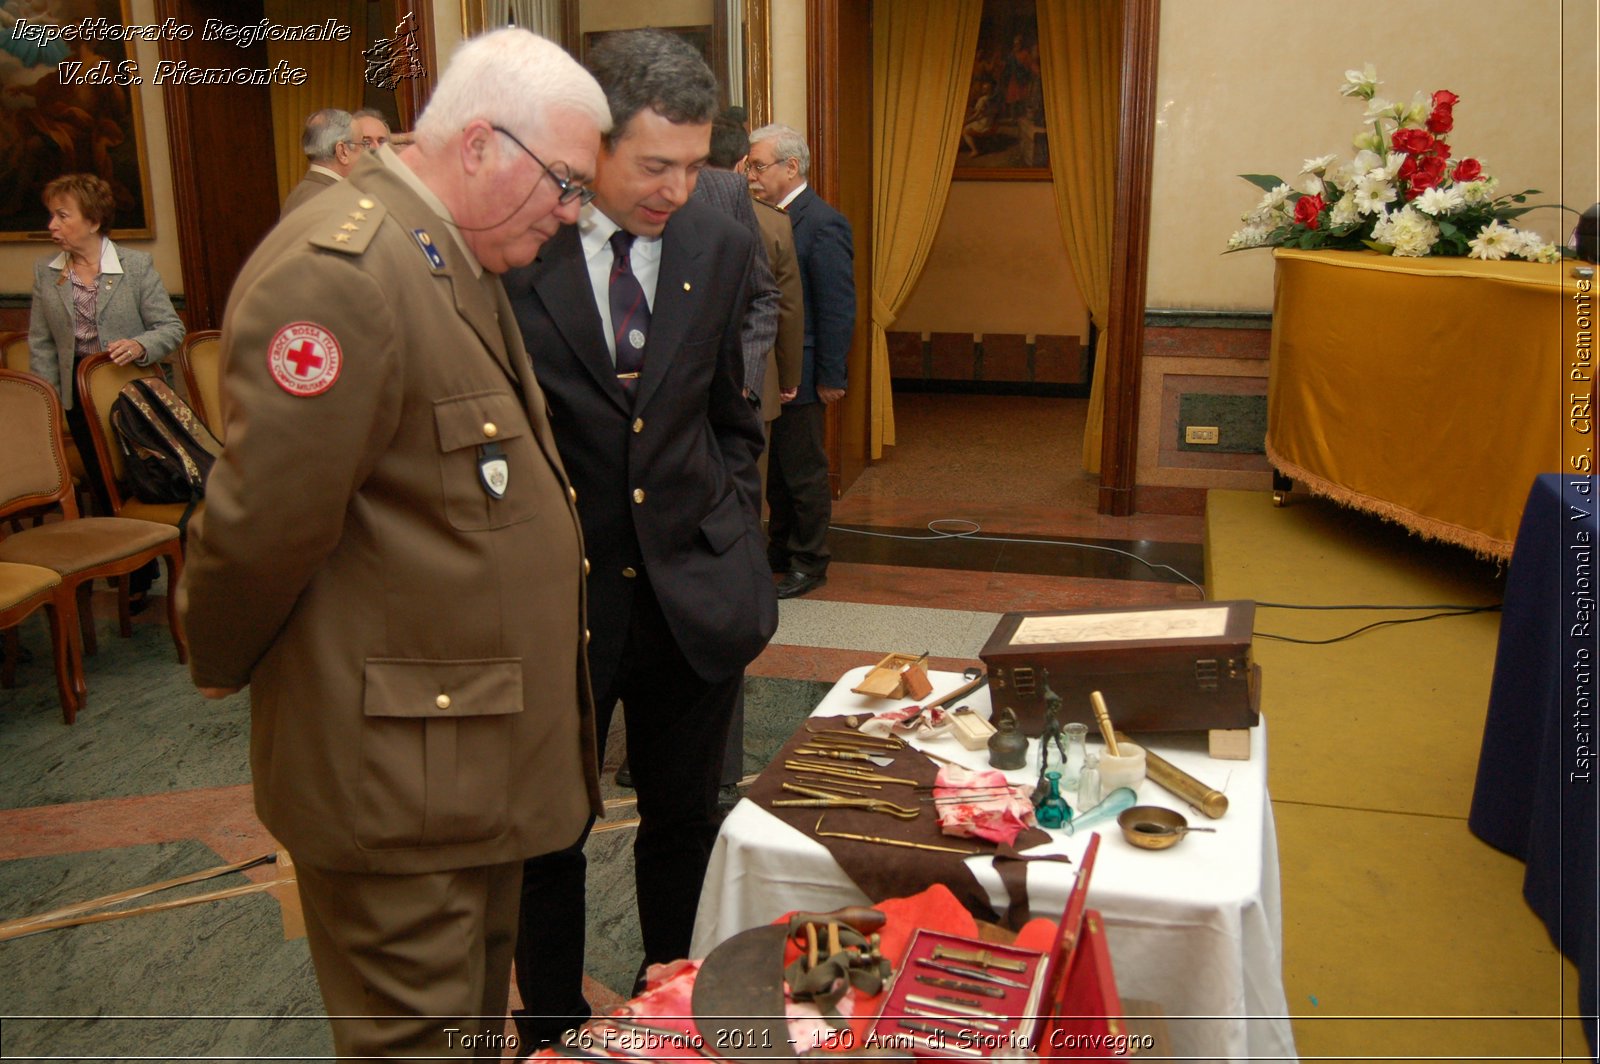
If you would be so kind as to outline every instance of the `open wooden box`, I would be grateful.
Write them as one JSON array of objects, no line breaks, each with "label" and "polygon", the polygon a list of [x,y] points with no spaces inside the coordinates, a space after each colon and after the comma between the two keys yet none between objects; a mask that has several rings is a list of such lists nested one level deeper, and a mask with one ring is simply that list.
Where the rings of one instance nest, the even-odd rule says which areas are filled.
[{"label": "open wooden box", "polygon": [[932,692],[932,686],[927,674],[926,655],[919,656],[891,653],[883,658],[868,672],[859,685],[851,689],[853,693],[888,699],[922,699]]}]

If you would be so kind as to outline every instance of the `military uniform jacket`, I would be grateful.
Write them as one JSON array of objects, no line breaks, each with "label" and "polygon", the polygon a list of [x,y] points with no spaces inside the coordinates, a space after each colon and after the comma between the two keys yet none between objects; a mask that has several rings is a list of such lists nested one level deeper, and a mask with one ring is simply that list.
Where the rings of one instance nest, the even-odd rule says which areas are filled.
[{"label": "military uniform jacket", "polygon": [[645,572],[680,648],[696,673],[712,683],[738,672],[763,649],[776,627],[777,609],[759,518],[760,482],[756,462],[765,440],[757,413],[743,395],[741,326],[756,238],[709,205],[691,200],[674,213],[666,228],[641,377],[632,403],[617,382],[576,227],[565,228],[548,242],[533,265],[506,273],[506,287],[552,411],[552,425],[566,467],[574,482],[593,568],[587,585],[594,640],[589,655],[598,689],[615,673],[628,627],[635,574]]},{"label": "military uniform jacket", "polygon": [[583,652],[584,599],[581,536],[574,500],[549,430],[546,408],[497,278],[475,278],[438,216],[375,157],[274,228],[248,262],[233,289],[223,327],[225,450],[210,476],[204,518],[196,520],[183,579],[193,678],[204,686],[251,685],[251,764],[258,815],[298,861],[349,872],[422,872],[516,860],[570,844],[600,807],[591,698]]}]

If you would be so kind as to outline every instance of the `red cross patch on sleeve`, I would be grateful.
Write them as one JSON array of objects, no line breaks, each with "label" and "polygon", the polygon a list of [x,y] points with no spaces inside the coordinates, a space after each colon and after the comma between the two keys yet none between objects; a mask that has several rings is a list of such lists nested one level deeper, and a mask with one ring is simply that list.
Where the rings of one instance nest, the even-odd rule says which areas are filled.
[{"label": "red cross patch on sleeve", "polygon": [[268,346],[268,366],[274,381],[288,393],[300,397],[312,397],[328,390],[338,378],[342,364],[342,350],[336,338],[322,326],[309,322],[295,322],[280,328]]}]

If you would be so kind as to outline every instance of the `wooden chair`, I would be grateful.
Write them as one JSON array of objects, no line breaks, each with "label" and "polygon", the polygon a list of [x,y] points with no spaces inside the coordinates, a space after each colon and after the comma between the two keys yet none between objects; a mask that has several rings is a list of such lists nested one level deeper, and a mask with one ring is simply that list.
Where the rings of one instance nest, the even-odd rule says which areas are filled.
[{"label": "wooden chair", "polygon": [[30,357],[27,332],[0,332],[0,361],[5,369],[23,372],[30,372]]},{"label": "wooden chair", "polygon": [[199,330],[188,334],[180,350],[178,359],[187,390],[190,405],[218,440],[223,440],[220,396],[221,380],[221,347],[219,330]]},{"label": "wooden chair", "polygon": [[92,616],[88,608],[89,590],[95,578],[120,578],[119,613],[123,635],[131,634],[125,578],[154,559],[165,558],[168,578],[167,618],[180,662],[187,662],[187,645],[177,611],[175,590],[181,574],[183,556],[177,529],[170,524],[120,517],[80,517],[64,458],[62,406],[53,388],[33,375],[0,370],[0,449],[8,458],[0,467],[0,523],[13,513],[53,503],[59,505],[63,518],[13,533],[0,541],[0,561],[52,569],[62,579],[59,594],[72,596],[77,603],[79,624],[69,627],[69,668],[77,706],[67,712],[69,724],[88,697],[82,667],[85,628],[92,639]]},{"label": "wooden chair", "polygon": [[16,626],[41,608],[47,615],[60,701],[64,719],[69,724],[74,721],[78,706],[71,651],[71,639],[66,629],[75,623],[74,601],[71,595],[62,592],[62,578],[53,570],[39,566],[0,562],[0,629],[5,632],[5,657],[0,669],[0,685],[8,689],[15,687],[15,666],[20,653],[20,642],[16,634]]},{"label": "wooden chair", "polygon": [[[0,361],[5,369],[20,372],[31,372],[31,360],[27,331],[0,333]],[[84,493],[87,477],[87,473],[72,437],[68,435],[65,439],[69,467],[76,483],[80,486],[80,501],[87,497]]]},{"label": "wooden chair", "polygon": [[[118,365],[104,352],[79,361],[76,369],[78,393],[105,479],[105,487],[115,516],[152,521],[177,526],[187,508],[187,503],[146,503],[134,497],[122,487],[127,473],[122,450],[118,444],[110,424],[111,406],[121,388],[130,381],[143,377],[161,377],[159,366]],[[194,510],[195,515],[202,513],[204,505],[202,500]]]}]

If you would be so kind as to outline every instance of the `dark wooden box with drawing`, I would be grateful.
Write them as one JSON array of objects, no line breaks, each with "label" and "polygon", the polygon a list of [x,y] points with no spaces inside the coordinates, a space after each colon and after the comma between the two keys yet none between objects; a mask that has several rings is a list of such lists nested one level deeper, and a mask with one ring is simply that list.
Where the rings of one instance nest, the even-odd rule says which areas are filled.
[{"label": "dark wooden box with drawing", "polygon": [[1004,706],[1013,709],[1025,734],[1036,737],[1043,731],[1047,685],[1062,699],[1058,720],[1097,726],[1089,693],[1102,691],[1116,727],[1131,733],[1251,728],[1259,721],[1260,670],[1251,657],[1254,605],[1250,600],[1073,611],[1006,612],[980,653],[989,673],[991,702],[997,715]]}]

